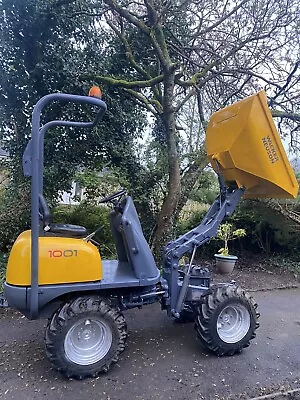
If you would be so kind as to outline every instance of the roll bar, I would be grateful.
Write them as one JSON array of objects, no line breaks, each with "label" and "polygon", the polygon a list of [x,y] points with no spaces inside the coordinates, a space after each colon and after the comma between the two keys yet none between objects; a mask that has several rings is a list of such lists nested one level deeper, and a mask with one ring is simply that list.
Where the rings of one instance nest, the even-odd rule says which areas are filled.
[{"label": "roll bar", "polygon": [[[47,95],[40,99],[36,104],[33,110],[32,117],[32,125],[31,138],[23,154],[23,171],[25,176],[31,176],[31,274],[30,303],[30,318],[33,319],[38,315],[38,254],[39,250],[38,246],[39,230],[39,203],[43,193],[44,148],[44,137],[46,133],[50,128],[60,126],[84,128],[93,128],[100,120],[106,111],[107,107],[104,101],[94,97],[58,93]],[[46,106],[53,101],[77,103],[80,104],[87,104],[97,107],[99,110],[94,120],[85,122],[57,120],[51,121],[40,127],[40,121],[41,113]]]}]

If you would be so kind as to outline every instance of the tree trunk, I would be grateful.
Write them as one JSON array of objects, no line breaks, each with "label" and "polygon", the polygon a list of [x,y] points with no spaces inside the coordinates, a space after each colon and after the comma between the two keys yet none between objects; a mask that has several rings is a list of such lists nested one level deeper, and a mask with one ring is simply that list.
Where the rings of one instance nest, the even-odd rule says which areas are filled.
[{"label": "tree trunk", "polygon": [[204,155],[204,150],[199,150],[199,156],[198,160],[193,163],[181,178],[181,192],[180,196],[176,210],[176,220],[180,213],[187,202],[189,198],[191,193],[194,189],[198,187],[198,183],[202,173],[205,167],[207,166],[208,162],[205,153]]},{"label": "tree trunk", "polygon": [[169,178],[167,189],[167,194],[164,200],[162,208],[157,221],[157,227],[155,232],[152,246],[154,252],[159,258],[162,253],[163,246],[171,239],[172,235],[173,222],[177,205],[180,195],[180,170],[176,139],[176,132],[175,115],[173,106],[174,84],[174,74],[171,73],[167,75],[164,81],[163,113],[162,118],[165,130],[165,135],[167,144],[168,152]]}]

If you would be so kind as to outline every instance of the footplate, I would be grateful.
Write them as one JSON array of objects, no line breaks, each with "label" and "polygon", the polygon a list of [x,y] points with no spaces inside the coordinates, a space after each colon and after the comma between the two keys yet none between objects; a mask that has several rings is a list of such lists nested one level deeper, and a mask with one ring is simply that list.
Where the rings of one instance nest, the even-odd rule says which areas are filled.
[{"label": "footplate", "polygon": [[8,303],[6,299],[3,294],[0,294],[0,308],[6,308],[8,307]]}]

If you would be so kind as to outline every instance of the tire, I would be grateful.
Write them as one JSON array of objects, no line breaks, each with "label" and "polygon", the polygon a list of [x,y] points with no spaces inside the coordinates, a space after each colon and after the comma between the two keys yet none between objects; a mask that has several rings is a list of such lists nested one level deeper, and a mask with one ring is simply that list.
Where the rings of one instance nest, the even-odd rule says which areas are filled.
[{"label": "tire", "polygon": [[45,334],[45,339],[46,353],[54,368],[60,372],[68,378],[83,379],[89,377],[95,377],[101,372],[107,372],[111,364],[117,362],[120,354],[124,349],[127,336],[127,329],[124,317],[119,310],[111,305],[109,300],[101,298],[97,296],[79,297],[63,305],[52,317],[48,323]]},{"label": "tire", "polygon": [[241,288],[231,285],[224,285],[220,286],[212,286],[206,295],[204,295],[202,304],[198,308],[198,314],[195,321],[195,328],[202,343],[205,347],[218,356],[230,356],[240,352],[250,345],[250,341],[256,336],[256,330],[259,326],[258,319],[260,315],[257,311],[257,305],[252,297]]}]

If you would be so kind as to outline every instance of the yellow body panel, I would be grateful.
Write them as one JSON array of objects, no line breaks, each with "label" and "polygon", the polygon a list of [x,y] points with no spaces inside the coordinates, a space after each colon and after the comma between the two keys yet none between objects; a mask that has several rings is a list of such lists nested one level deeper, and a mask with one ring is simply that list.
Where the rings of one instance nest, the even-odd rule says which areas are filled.
[{"label": "yellow body panel", "polygon": [[[81,239],[77,239],[61,237],[48,237],[39,237],[39,275],[38,280],[40,285],[70,283],[96,281],[102,279],[102,264],[100,255],[97,247],[92,244]],[[19,286],[29,286],[31,281],[30,275],[31,273],[31,266],[30,262],[31,256],[31,231],[25,231],[19,235],[12,248],[8,261],[6,279],[7,283]]]},{"label": "yellow body panel", "polygon": [[220,171],[227,183],[234,182],[240,187],[246,187],[245,197],[251,197],[262,198],[266,197],[275,198],[293,198],[297,197],[299,187],[295,175],[287,157],[268,107],[265,93],[261,91],[215,113],[211,116],[207,130],[206,143],[207,154],[213,167],[216,172]]}]

